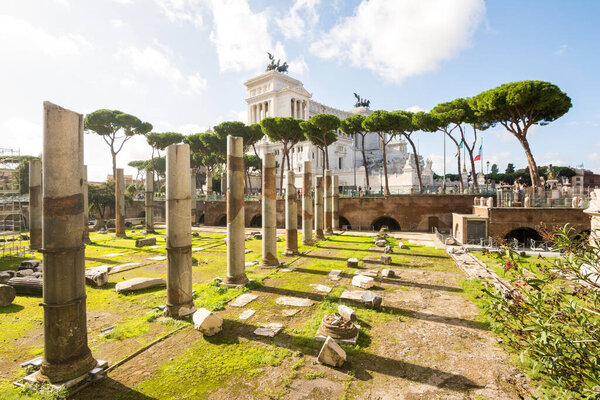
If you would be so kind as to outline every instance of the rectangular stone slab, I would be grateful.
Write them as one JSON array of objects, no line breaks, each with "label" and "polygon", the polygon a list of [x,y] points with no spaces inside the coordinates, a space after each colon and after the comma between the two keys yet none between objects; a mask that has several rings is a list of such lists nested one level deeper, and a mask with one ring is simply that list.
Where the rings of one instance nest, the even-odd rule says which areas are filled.
[{"label": "rectangular stone slab", "polygon": [[249,310],[245,310],[238,318],[241,320],[246,320],[253,316],[254,315],[256,311],[251,309],[247,309]]},{"label": "rectangular stone slab", "polygon": [[255,334],[260,336],[273,337],[283,328],[283,325],[276,323],[269,323],[271,324],[263,325],[255,330],[254,333]]},{"label": "rectangular stone slab", "polygon": [[364,290],[346,290],[341,294],[340,299],[350,300],[359,301],[361,301],[362,296],[366,291]]},{"label": "rectangular stone slab", "polygon": [[318,291],[321,292],[328,293],[332,291],[332,288],[324,285],[318,284],[310,284],[310,286],[314,288]]},{"label": "rectangular stone slab", "polygon": [[290,317],[293,316],[299,312],[299,310],[297,309],[287,309],[282,311],[282,315],[286,317]]},{"label": "rectangular stone slab", "polygon": [[243,307],[257,298],[259,296],[248,293],[245,293],[238,297],[230,303],[231,306],[236,307]]},{"label": "rectangular stone slab", "polygon": [[296,297],[278,297],[275,304],[287,306],[308,307],[312,305],[313,301],[309,299],[305,299]]},{"label": "rectangular stone slab", "polygon": [[155,257],[151,257],[147,258],[147,260],[156,261],[162,261],[167,259],[167,257],[165,256],[153,256]]}]

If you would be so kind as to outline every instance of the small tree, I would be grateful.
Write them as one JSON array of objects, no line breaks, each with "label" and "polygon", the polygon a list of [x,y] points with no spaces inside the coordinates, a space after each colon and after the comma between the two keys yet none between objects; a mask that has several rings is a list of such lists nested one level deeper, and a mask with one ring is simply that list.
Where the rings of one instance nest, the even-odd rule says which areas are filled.
[{"label": "small tree", "polygon": [[497,164],[493,163],[491,167],[491,171],[489,171],[493,174],[497,174],[499,173],[499,169]]},{"label": "small tree", "polygon": [[326,169],[329,169],[328,144],[327,143],[329,137],[331,137],[331,131],[335,132],[338,128],[340,124],[340,120],[336,115],[320,113],[315,115],[310,118],[310,122],[320,131],[321,138],[321,142],[327,144],[322,148],[324,149],[325,161]]},{"label": "small tree", "polygon": [[[421,130],[414,122],[414,115],[412,112],[401,110],[392,112],[395,115],[393,131],[397,134],[401,134],[408,142],[410,144],[413,151],[419,186],[419,191],[423,192],[423,187],[420,164],[416,146],[411,136],[415,131]],[[422,118],[424,115],[420,115],[417,119]]]},{"label": "small tree", "polygon": [[533,80],[528,80],[504,84],[496,88],[481,93],[474,97],[471,102],[478,119],[492,125],[500,124],[515,136],[524,149],[527,158],[533,186],[540,187],[541,183],[536,163],[526,137],[532,125],[546,125],[567,113],[572,106],[571,99],[555,85],[548,82]]},{"label": "small tree", "polygon": [[281,170],[280,175],[280,189],[283,188],[283,178],[285,167],[289,170],[291,168],[289,156],[289,152],[293,146],[303,139],[303,132],[300,126],[300,120],[289,117],[268,117],[261,120],[260,125],[265,135],[273,142],[281,142],[283,145]]},{"label": "small tree", "polygon": [[365,138],[368,132],[364,130],[362,125],[365,118],[364,116],[357,114],[356,115],[352,115],[346,118],[340,122],[340,129],[346,134],[353,137],[360,136],[361,138],[361,151],[363,160],[363,164],[365,171],[366,187],[370,187],[368,166],[365,148]]},{"label": "small tree", "polygon": [[138,118],[130,114],[123,113],[117,110],[100,109],[85,116],[84,124],[86,133],[92,132],[100,135],[109,147],[111,152],[113,177],[116,177],[116,158],[126,142],[136,135],[145,135],[152,130],[152,125],[147,122],[143,122]]},{"label": "small tree", "polygon": [[515,171],[515,167],[513,163],[508,163],[506,168],[505,171],[506,174],[514,173]]},{"label": "small tree", "polygon": [[386,195],[390,194],[388,177],[386,147],[389,142],[395,137],[394,133],[390,134],[398,124],[397,120],[399,117],[384,110],[377,110],[363,120],[363,127],[366,131],[373,132],[377,132],[382,146],[383,164]]},{"label": "small tree", "polygon": [[105,182],[99,185],[88,184],[88,201],[90,214],[96,211],[100,221],[95,224],[100,227],[104,226],[105,212],[106,208],[108,207],[111,213],[113,211],[115,206],[114,185],[114,181]]}]

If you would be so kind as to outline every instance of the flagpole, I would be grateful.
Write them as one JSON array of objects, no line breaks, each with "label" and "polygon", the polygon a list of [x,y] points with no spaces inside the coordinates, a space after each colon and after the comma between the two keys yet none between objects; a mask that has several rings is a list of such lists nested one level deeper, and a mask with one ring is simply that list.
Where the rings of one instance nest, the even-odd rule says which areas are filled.
[{"label": "flagpole", "polygon": [[480,159],[481,165],[481,173],[483,174],[483,143],[483,136],[481,136],[481,143],[480,147],[481,151],[480,153],[481,155]]},{"label": "flagpole", "polygon": [[445,194],[446,180],[446,135],[444,132],[443,149],[443,154],[444,158],[443,163],[443,180],[442,185],[443,191]]}]

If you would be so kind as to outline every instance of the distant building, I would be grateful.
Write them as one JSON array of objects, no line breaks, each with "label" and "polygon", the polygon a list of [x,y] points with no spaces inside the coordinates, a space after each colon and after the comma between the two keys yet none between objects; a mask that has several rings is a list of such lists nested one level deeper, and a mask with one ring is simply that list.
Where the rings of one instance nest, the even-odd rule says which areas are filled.
[{"label": "distant building", "polygon": [[592,188],[600,188],[600,175],[596,174],[592,171],[581,168],[576,168],[573,170],[577,173],[571,179],[571,185],[576,193],[582,193],[585,189]]},{"label": "distant building", "polygon": [[[135,182],[132,175],[124,175],[124,182],[126,186],[129,185],[134,184]],[[107,181],[112,180],[114,180],[114,178],[112,174],[108,175],[107,176]]]}]

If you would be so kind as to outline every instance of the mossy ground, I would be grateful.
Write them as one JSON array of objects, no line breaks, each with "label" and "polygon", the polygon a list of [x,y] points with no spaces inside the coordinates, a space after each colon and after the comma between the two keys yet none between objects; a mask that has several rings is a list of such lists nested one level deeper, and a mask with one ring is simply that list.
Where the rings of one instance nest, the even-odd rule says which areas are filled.
[{"label": "mossy ground", "polygon": [[[75,398],[120,399],[167,399],[200,398],[228,399],[283,398],[340,399],[378,397],[393,398],[401,393],[434,393],[441,396],[460,393],[473,397],[487,393],[481,391],[488,379],[498,379],[508,368],[498,355],[497,365],[487,367],[488,359],[464,361],[473,345],[487,347],[495,343],[483,323],[477,320],[477,308],[463,297],[458,281],[462,275],[443,251],[420,245],[409,245],[407,249],[398,250],[396,238],[387,237],[394,249],[391,266],[384,266],[376,262],[360,263],[359,269],[393,268],[399,276],[393,279],[379,279],[374,290],[384,294],[384,309],[371,310],[357,303],[346,303],[355,309],[361,329],[357,346],[344,346],[349,360],[343,368],[333,369],[314,362],[321,345],[314,337],[323,315],[336,311],[343,291],[358,289],[349,284],[356,271],[345,266],[347,258],[380,257],[381,248],[373,249],[373,237],[357,235],[333,235],[311,246],[300,246],[301,256],[283,257],[284,241],[278,242],[278,258],[292,268],[292,272],[250,266],[246,267],[248,277],[257,281],[253,288],[228,288],[213,284],[213,278],[226,276],[226,264],[224,234],[202,232],[193,239],[193,257],[199,262],[192,268],[196,306],[208,308],[224,319],[223,331],[214,337],[204,337],[192,328],[190,320],[178,321],[163,317],[154,307],[165,303],[165,288],[160,288],[129,294],[116,294],[113,287],[118,281],[135,277],[166,277],[166,261],[150,261],[148,257],[165,254],[163,230],[156,233],[158,248],[136,248],[134,238],[142,233],[128,231],[128,239],[116,239],[109,234],[92,234],[93,244],[86,247],[86,267],[140,262],[140,267],[111,275],[110,284],[102,288],[87,287],[88,332],[89,344],[95,357],[113,364],[145,345],[180,327],[178,332],[111,372],[107,378],[78,394]],[[19,296],[13,305],[0,310],[0,390],[9,398],[29,398],[41,395],[11,388],[11,382],[23,374],[18,364],[43,353],[42,311],[39,298]],[[285,316],[281,311],[293,308],[276,305],[276,300],[280,295],[313,299],[313,306],[299,309],[294,316]],[[283,324],[284,329],[273,338],[257,337],[253,332],[259,325],[274,322]],[[251,292],[259,297],[244,308],[231,307],[226,303],[243,292]],[[261,240],[247,240],[246,262],[261,260]],[[510,389],[502,388],[485,398],[516,398]],[[334,281],[327,276],[332,269],[342,270],[342,280]],[[245,322],[237,318],[247,308],[257,312]],[[332,287],[329,293],[317,292],[314,283]],[[0,267],[15,268],[18,260]],[[113,329],[103,334],[100,330],[114,325]]]}]

